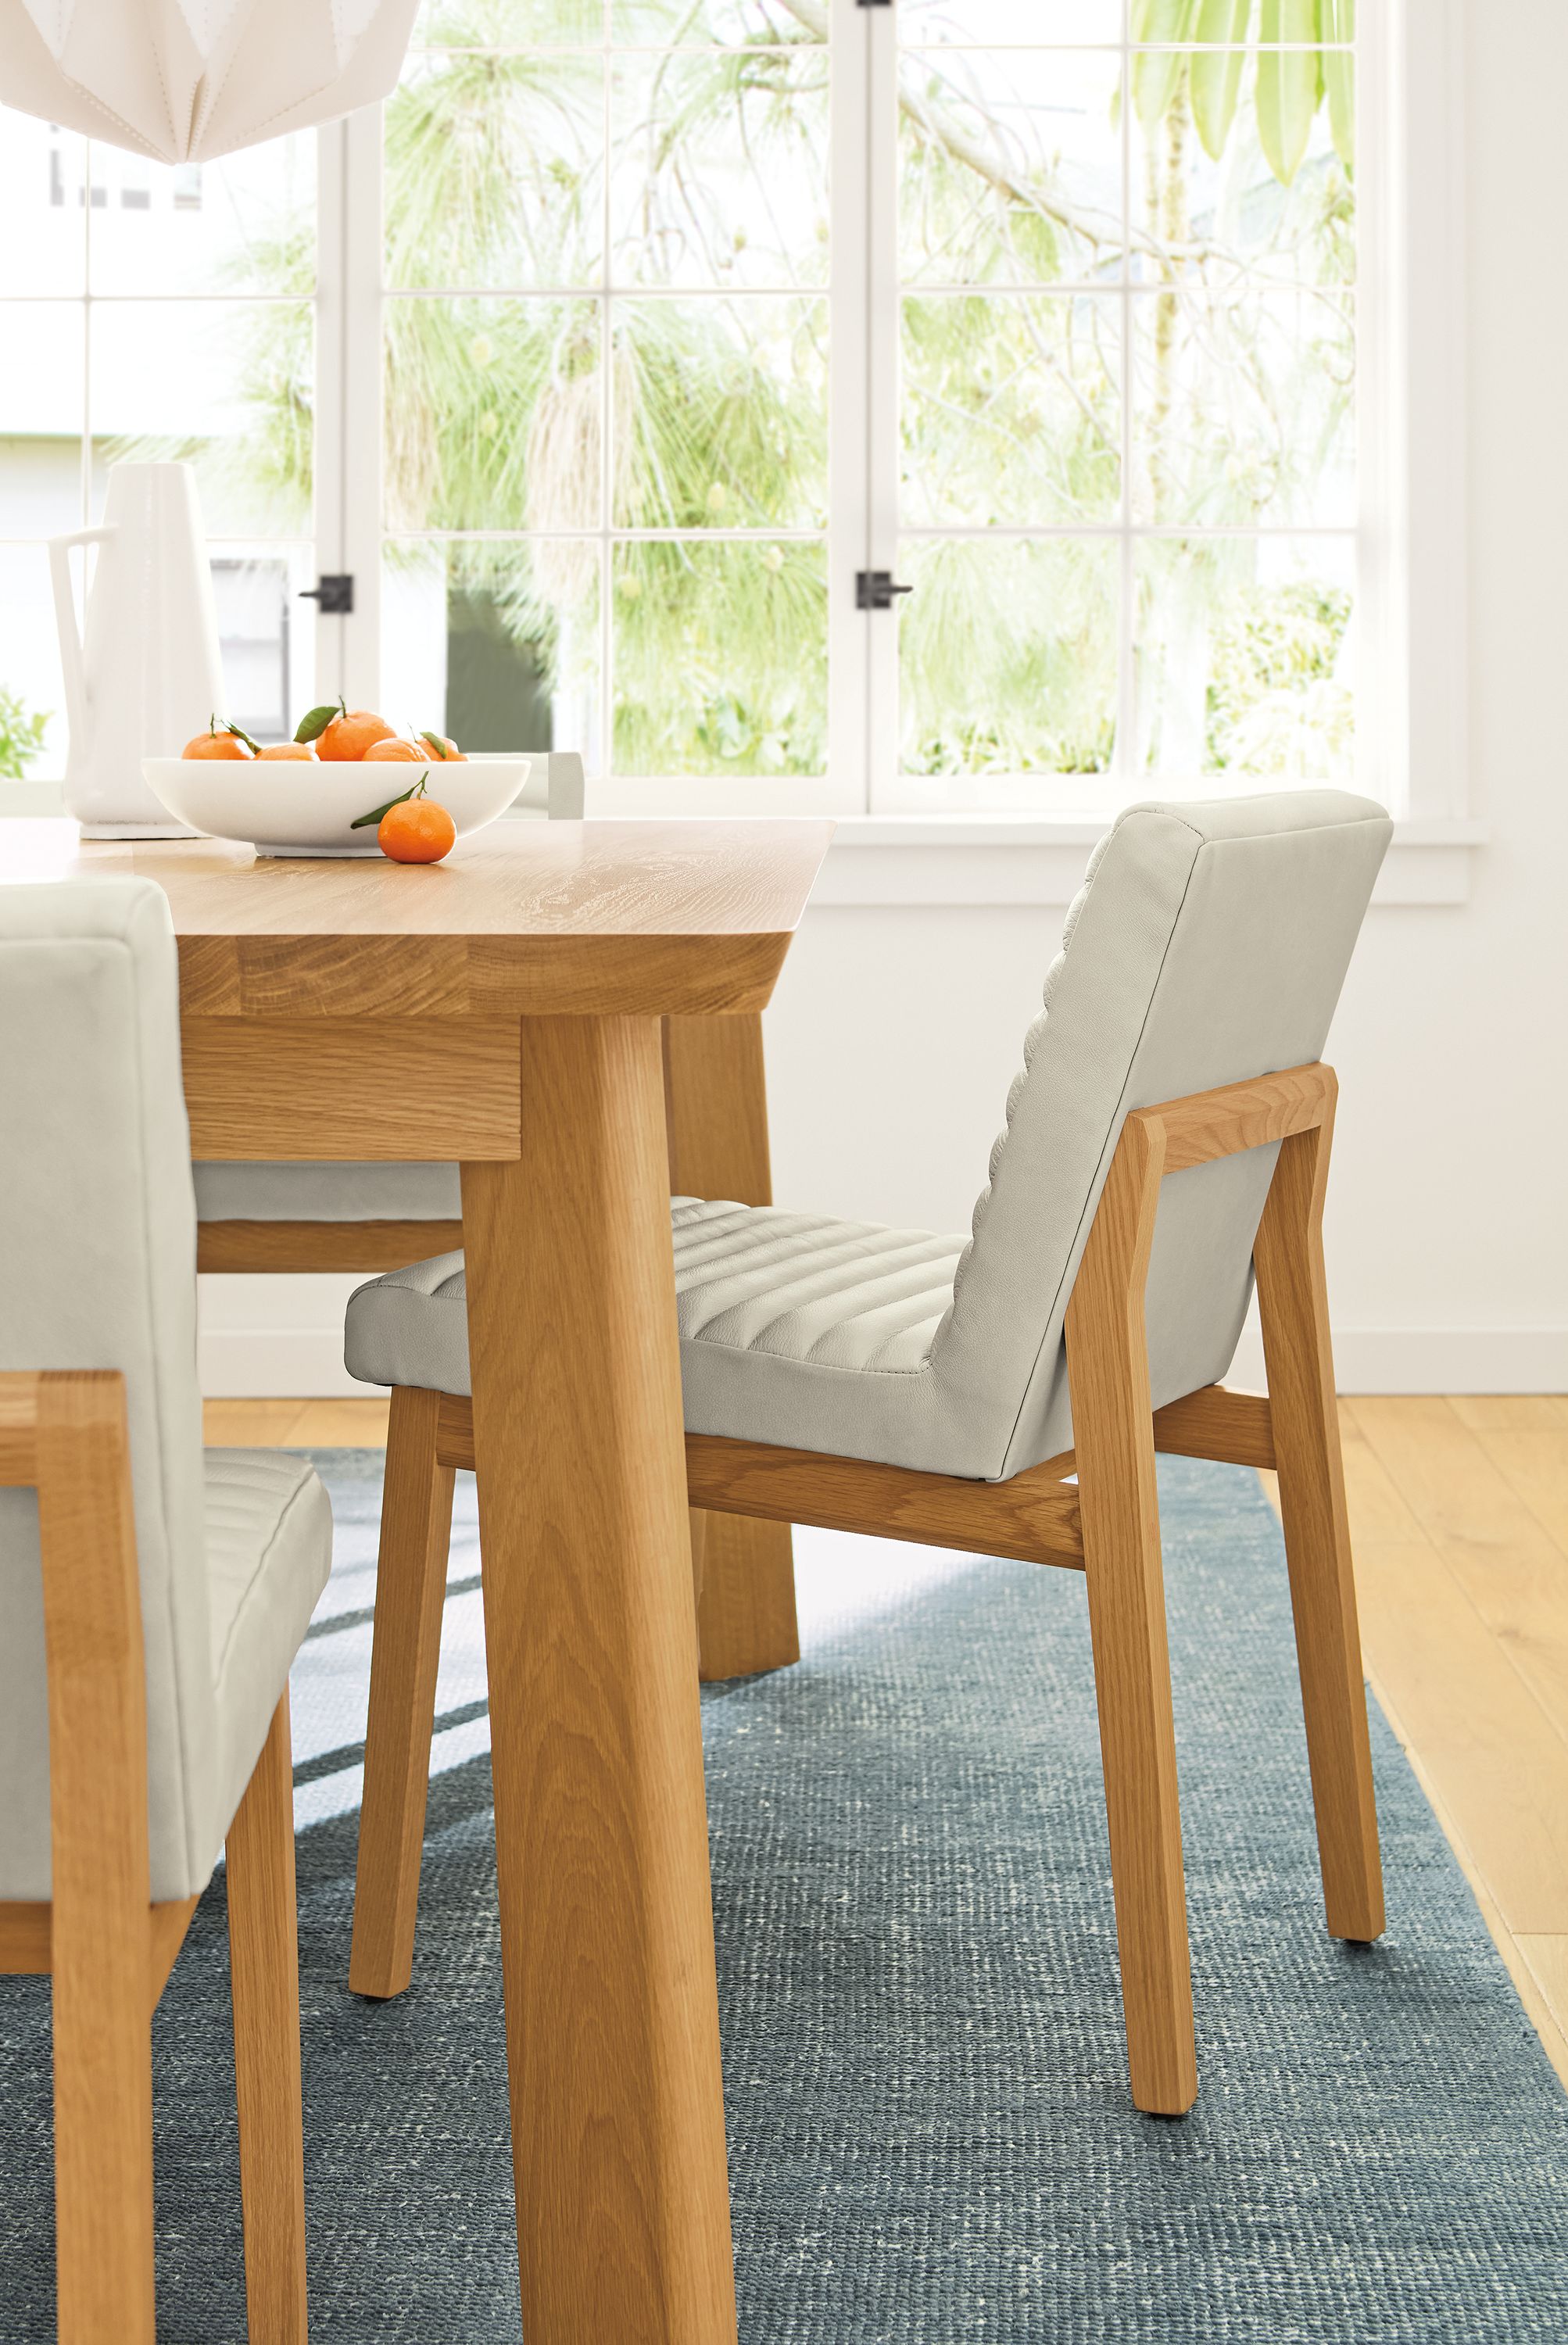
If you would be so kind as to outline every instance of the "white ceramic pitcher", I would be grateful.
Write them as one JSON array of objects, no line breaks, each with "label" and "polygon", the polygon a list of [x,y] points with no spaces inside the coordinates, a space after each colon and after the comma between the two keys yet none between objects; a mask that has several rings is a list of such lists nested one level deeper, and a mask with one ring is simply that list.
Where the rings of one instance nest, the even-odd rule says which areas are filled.
[{"label": "white ceramic pitcher", "polygon": [[[195,835],[171,818],[141,777],[143,756],[173,756],[222,709],[221,667],[211,577],[193,469],[183,462],[120,463],[110,468],[103,527],[52,538],[49,543],[69,732],[64,803],[89,837],[176,837]],[[86,601],[85,624],[78,634],[70,568],[70,548],[97,544],[100,550]]]}]

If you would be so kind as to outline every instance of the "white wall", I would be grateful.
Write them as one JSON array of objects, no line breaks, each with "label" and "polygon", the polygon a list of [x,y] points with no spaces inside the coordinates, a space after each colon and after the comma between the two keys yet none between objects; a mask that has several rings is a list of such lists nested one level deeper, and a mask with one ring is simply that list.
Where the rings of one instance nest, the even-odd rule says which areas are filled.
[{"label": "white wall", "polygon": [[[1525,1390],[1568,1386],[1568,752],[1561,713],[1568,668],[1568,432],[1563,424],[1568,324],[1537,229],[1561,209],[1559,91],[1568,85],[1568,13],[1558,0],[1511,0],[1506,11],[1471,2],[1466,81],[1469,227],[1470,726],[1476,809],[1492,826],[1465,905],[1379,908],[1369,917],[1329,1046],[1343,1085],[1328,1238],[1340,1381],[1348,1390]],[[990,909],[820,909],[809,914],[767,1019],[777,1195],[791,1203],[942,1228],[965,1224],[1060,927],[1060,911]],[[209,1389],[255,1390],[336,1390],[337,1300],[352,1281],[207,1281]],[[262,1316],[287,1338],[254,1341]]]}]

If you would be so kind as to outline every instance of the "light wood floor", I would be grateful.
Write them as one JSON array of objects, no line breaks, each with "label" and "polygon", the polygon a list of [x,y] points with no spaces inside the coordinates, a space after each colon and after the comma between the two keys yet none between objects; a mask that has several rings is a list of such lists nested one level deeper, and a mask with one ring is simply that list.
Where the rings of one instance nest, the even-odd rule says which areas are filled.
[{"label": "light wood floor", "polygon": [[[1341,1401],[1341,1419],[1366,1664],[1380,1700],[1443,1824],[1548,2054],[1568,2085],[1568,1395],[1495,1397],[1367,1397]],[[363,1447],[385,1443],[387,1404],[367,1399],[218,1401],[207,1403],[207,1440],[234,1446]]]}]

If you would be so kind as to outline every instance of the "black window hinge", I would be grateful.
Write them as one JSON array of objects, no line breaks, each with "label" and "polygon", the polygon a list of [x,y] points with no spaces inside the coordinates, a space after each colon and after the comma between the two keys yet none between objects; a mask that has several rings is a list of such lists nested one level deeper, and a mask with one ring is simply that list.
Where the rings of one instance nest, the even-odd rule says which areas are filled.
[{"label": "black window hinge", "polygon": [[883,611],[892,608],[894,597],[913,593],[913,586],[895,583],[890,571],[860,571],[856,574],[856,608],[864,611]]},{"label": "black window hinge", "polygon": [[314,599],[318,601],[321,614],[351,614],[354,608],[354,579],[352,574],[327,574],[321,576],[316,589],[300,590],[300,599]]}]

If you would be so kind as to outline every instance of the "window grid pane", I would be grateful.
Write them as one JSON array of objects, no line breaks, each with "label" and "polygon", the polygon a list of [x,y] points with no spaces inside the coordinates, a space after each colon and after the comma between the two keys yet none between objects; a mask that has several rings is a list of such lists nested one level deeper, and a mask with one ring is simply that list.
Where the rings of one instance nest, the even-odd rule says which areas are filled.
[{"label": "window grid pane", "polygon": [[[590,769],[627,774],[822,774],[827,755],[828,50],[779,0],[452,0],[425,8],[385,129],[388,397],[382,639],[386,670],[411,655],[412,612],[444,647],[445,726],[461,739],[502,723],[527,735],[484,746],[582,748]],[[455,147],[468,190],[432,190],[418,158]],[[473,199],[480,175],[510,155],[512,203]],[[595,659],[582,648],[588,598],[597,605]]]},{"label": "window grid pane", "polygon": [[[1112,28],[1084,8],[1072,30],[1034,0],[904,0],[899,12],[901,575],[923,589],[901,614],[901,769],[908,777],[1039,771],[1112,770],[1123,784],[1142,777],[1349,775],[1353,752],[1356,475],[1352,43],[1162,46],[1131,40],[1133,10]],[[1115,748],[1104,755],[1102,721],[1078,705],[1069,740],[1046,683],[1085,610],[1081,584],[1098,544],[1114,557]],[[943,658],[965,628],[952,581],[966,574],[990,622],[991,658],[977,639],[966,663]],[[1029,572],[1029,549],[1059,565],[1049,596]],[[989,722],[977,724],[972,681],[988,675]],[[952,697],[948,724],[933,698],[945,674]],[[1070,117],[1051,137],[1051,103]]]}]

